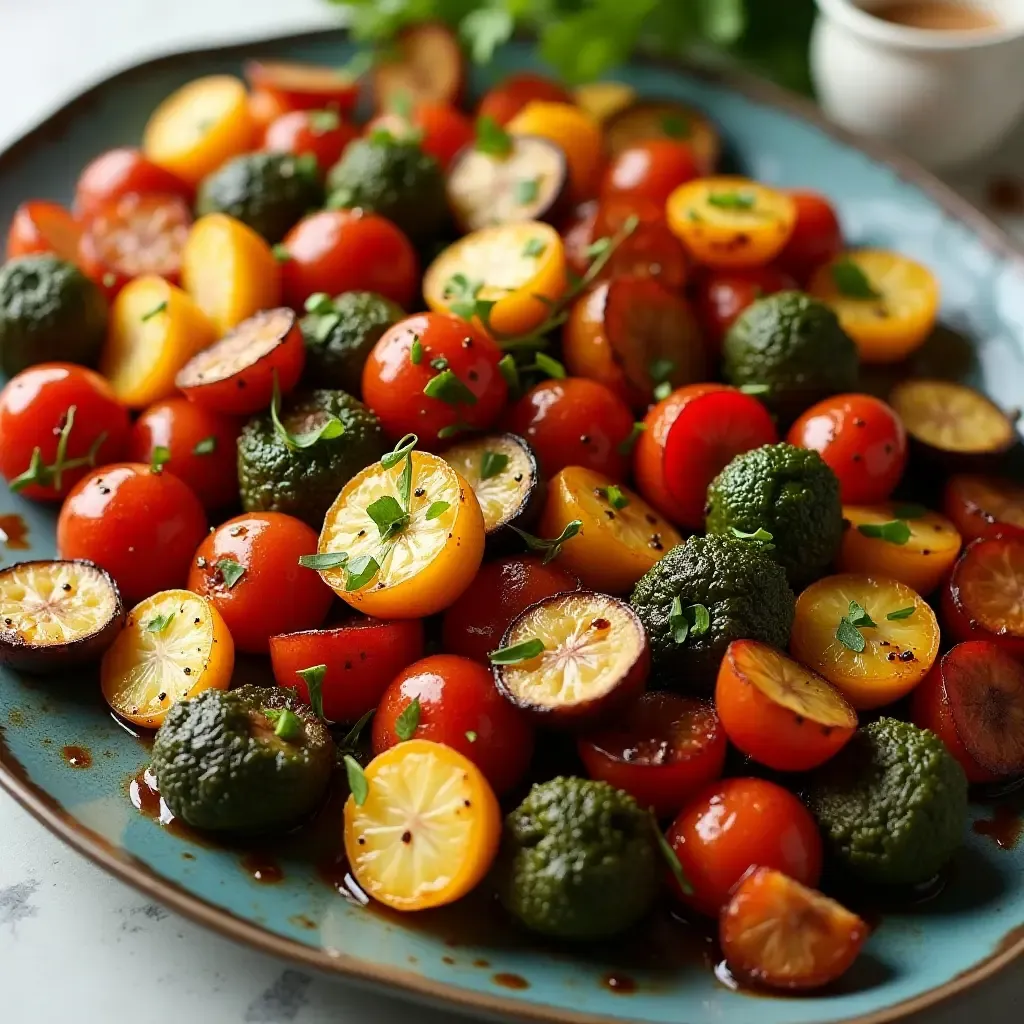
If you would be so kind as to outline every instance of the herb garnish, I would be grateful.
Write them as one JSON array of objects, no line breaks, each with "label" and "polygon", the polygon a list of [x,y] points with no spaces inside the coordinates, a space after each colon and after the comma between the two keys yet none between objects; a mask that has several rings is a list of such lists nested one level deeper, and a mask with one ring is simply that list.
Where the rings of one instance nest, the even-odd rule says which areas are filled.
[{"label": "herb garnish", "polygon": [[403,710],[397,717],[395,721],[395,732],[401,742],[411,740],[419,724],[421,715],[421,707],[419,698],[417,695]]},{"label": "herb garnish", "polygon": [[216,567],[220,573],[226,587],[230,590],[246,572],[246,568],[235,560],[230,558],[222,558],[216,562]]},{"label": "herb garnish", "polygon": [[740,210],[747,211],[752,210],[756,204],[756,196],[750,193],[732,192],[708,193],[707,204],[722,209]]},{"label": "herb garnish", "polygon": [[880,539],[896,545],[905,545],[911,537],[912,532],[907,522],[901,519],[897,519],[880,524],[862,524],[857,527],[858,532],[867,537],[875,539]]},{"label": "herb garnish", "polygon": [[545,649],[545,644],[539,639],[533,638],[510,646],[506,648],[501,648],[488,654],[488,659],[492,664],[503,665],[513,665],[538,657]]},{"label": "herb garnish", "polygon": [[620,510],[628,506],[630,502],[621,489],[621,488],[613,484],[598,489],[599,493],[616,510]]},{"label": "herb garnish", "polygon": [[542,563],[547,564],[557,557],[564,543],[578,535],[583,525],[582,520],[576,519],[567,524],[560,535],[553,539],[538,538],[514,526],[510,527],[523,538],[529,550],[544,553]]},{"label": "herb garnish", "polygon": [[528,258],[541,256],[547,250],[547,244],[538,238],[531,238],[526,243],[522,251],[522,256]]},{"label": "herb garnish", "polygon": [[492,117],[488,115],[481,115],[476,122],[475,148],[479,151],[500,158],[507,157],[513,149],[513,140],[510,134]]},{"label": "herb garnish", "polygon": [[753,532],[747,532],[732,526],[732,534],[736,539],[746,541],[752,541],[757,543],[766,551],[774,550],[773,537],[772,533],[762,527]]},{"label": "herb garnish", "polygon": [[431,503],[426,512],[425,517],[425,521],[431,521],[443,515],[450,507],[450,502],[439,500]]},{"label": "herb garnish", "polygon": [[274,734],[285,741],[291,741],[300,735],[302,728],[302,722],[298,715],[289,709],[263,708],[263,714],[268,720],[275,725]]},{"label": "herb garnish", "polygon": [[478,735],[475,730],[467,730],[464,735],[468,742],[473,743],[477,742]]},{"label": "herb garnish", "polygon": [[363,806],[368,796],[369,785],[362,767],[350,754],[345,754],[343,760],[346,771],[347,780],[356,806]]},{"label": "herb garnish", "polygon": [[310,705],[316,715],[325,722],[329,722],[324,713],[322,688],[327,669],[326,663],[297,670],[297,674],[306,685]]},{"label": "herb garnish", "polygon": [[765,395],[770,393],[771,389],[770,385],[762,383],[750,383],[739,386],[739,390],[744,394],[755,397]]},{"label": "herb garnish", "polygon": [[660,126],[663,134],[669,138],[680,139],[688,137],[691,133],[689,122],[682,115],[672,114],[667,114],[662,117]]},{"label": "herb garnish", "polygon": [[646,424],[643,422],[634,422],[631,432],[616,448],[618,454],[625,456],[630,455],[637,441],[646,429]]},{"label": "herb garnish", "polygon": [[380,566],[376,559],[366,554],[349,560],[346,569],[346,592],[353,592],[358,590],[372,580],[380,570]]},{"label": "herb garnish", "polygon": [[292,256],[286,246],[282,243],[279,243],[272,246],[272,254],[275,260],[279,263],[285,263],[292,260]]},{"label": "herb garnish", "polygon": [[348,554],[344,552],[326,552],[308,555],[299,556],[298,565],[319,571],[342,567],[348,563]]},{"label": "herb garnish", "polygon": [[67,450],[77,409],[74,404],[67,408],[58,438],[54,462],[48,466],[43,463],[41,450],[38,446],[34,448],[28,468],[21,474],[10,481],[9,487],[13,492],[18,492],[31,485],[46,487],[51,486],[58,491],[62,490],[63,474],[67,470],[85,467],[93,468],[100,448],[108,436],[105,430],[96,437],[85,456],[67,459]]},{"label": "herb garnish", "polygon": [[337,129],[341,123],[338,113],[333,110],[324,109],[311,111],[306,116],[307,124],[313,135],[318,136]]},{"label": "herb garnish", "polygon": [[685,894],[692,894],[694,890],[686,876],[675,850],[666,838],[659,825],[652,808],[650,815],[650,822],[655,835],[658,847],[670,869],[677,884]]},{"label": "herb garnish", "polygon": [[480,477],[481,481],[485,481],[496,476],[502,472],[507,468],[509,461],[509,456],[503,453],[486,450],[483,454],[481,462]]},{"label": "herb garnish", "polygon": [[841,618],[835,634],[836,638],[846,647],[856,653],[862,653],[865,649],[867,644],[860,628],[873,628],[877,626],[865,608],[855,601],[851,600],[847,615]]},{"label": "herb garnish", "polygon": [[168,307],[167,300],[161,302],[143,315],[142,314],[141,321],[146,322],[149,320],[166,311]]},{"label": "herb garnish", "polygon": [[165,446],[158,445],[153,448],[151,455],[150,468],[153,473],[159,474],[166,463],[170,461],[171,455],[170,449]]},{"label": "herb garnish", "polygon": [[689,636],[699,637],[705,634],[710,628],[710,615],[708,609],[703,604],[693,604],[683,607],[679,595],[672,599],[669,614],[669,625],[672,630],[674,641],[678,644],[684,644]]},{"label": "herb garnish", "polygon": [[196,443],[191,452],[196,455],[205,455],[212,454],[216,449],[217,438],[213,434]]},{"label": "herb garnish", "polygon": [[475,405],[478,398],[453,370],[446,368],[431,378],[423,388],[423,394],[429,397],[437,399],[449,405]]},{"label": "herb garnish", "polygon": [[414,365],[418,365],[422,362],[423,356],[423,347],[418,335],[413,335],[413,339],[410,346],[410,360]]},{"label": "herb garnish", "polygon": [[176,612],[172,611],[165,615],[157,615],[146,623],[145,627],[148,632],[159,633],[164,631],[175,617]]},{"label": "herb garnish", "polygon": [[513,394],[517,396],[520,390],[520,381],[518,369],[514,357],[511,353],[507,353],[498,361],[498,368],[506,382],[509,389]]},{"label": "herb garnish", "polygon": [[847,256],[831,264],[831,272],[834,284],[841,295],[848,298],[870,300],[882,298],[882,293],[875,289],[861,267]]},{"label": "herb garnish", "polygon": [[273,378],[273,389],[270,410],[271,418],[275,433],[291,451],[310,448],[320,441],[338,438],[344,431],[344,425],[337,416],[329,413],[320,425],[311,431],[295,434],[287,430],[280,418],[281,397],[276,369]]},{"label": "herb garnish", "polygon": [[377,527],[382,542],[386,542],[399,533],[409,523],[409,513],[404,509],[396,498],[390,495],[382,495],[367,506],[366,511]]},{"label": "herb garnish", "polygon": [[890,621],[896,621],[908,618],[913,614],[917,607],[913,605],[886,613],[886,619]]},{"label": "herb garnish", "polygon": [[539,195],[540,187],[540,178],[536,177],[532,179],[523,179],[517,182],[515,193],[516,200],[519,205],[527,205],[535,201]]}]

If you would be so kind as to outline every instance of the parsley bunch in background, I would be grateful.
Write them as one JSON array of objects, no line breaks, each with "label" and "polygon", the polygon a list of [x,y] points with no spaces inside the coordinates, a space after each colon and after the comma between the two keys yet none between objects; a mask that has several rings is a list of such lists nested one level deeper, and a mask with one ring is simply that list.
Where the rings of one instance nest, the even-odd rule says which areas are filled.
[{"label": "parsley bunch in background", "polygon": [[405,25],[426,20],[441,20],[455,28],[471,56],[478,63],[487,63],[496,48],[508,40],[518,28],[537,33],[542,56],[564,80],[573,84],[593,79],[640,53],[670,56],[722,57],[799,91],[810,91],[807,57],[809,34],[814,15],[814,0],[331,0],[350,12],[352,27],[358,39],[384,41]]}]

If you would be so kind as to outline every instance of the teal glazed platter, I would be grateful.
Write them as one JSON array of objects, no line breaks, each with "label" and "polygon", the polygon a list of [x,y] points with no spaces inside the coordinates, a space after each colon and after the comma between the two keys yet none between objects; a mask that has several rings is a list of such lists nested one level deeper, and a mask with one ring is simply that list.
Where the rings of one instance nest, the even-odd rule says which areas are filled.
[{"label": "teal glazed platter", "polygon": [[[881,1024],[923,1009],[998,971],[1024,951],[1024,846],[1013,849],[1014,818],[1024,798],[973,804],[966,839],[939,893],[918,906],[879,908],[864,956],[836,988],[805,998],[763,998],[735,989],[716,966],[712,945],[665,917],[609,946],[574,951],[525,938],[499,920],[491,904],[476,899],[443,911],[405,917],[365,907],[332,857],[339,844],[340,807],[325,834],[312,837],[313,851],[297,843],[259,852],[207,845],[162,822],[139,780],[149,760],[145,744],[113,721],[91,673],[39,679],[0,672],[0,784],[66,843],[146,894],[224,935],[297,963],[464,1012],[572,1024],[625,1021],[644,1024],[795,1024],[852,1021]],[[646,95],[680,99],[703,109],[723,133],[729,166],[769,183],[822,190],[837,204],[847,237],[854,243],[896,249],[929,265],[942,282],[942,327],[916,358],[915,371],[968,380],[1005,408],[1019,407],[1024,395],[1024,255],[990,221],[928,174],[884,149],[856,141],[821,120],[814,107],[759,82],[680,66],[637,63],[614,75]],[[339,65],[352,56],[353,46],[340,31],[166,57],[126,71],[88,90],[0,156],[0,231],[5,232],[18,201],[36,196],[69,202],[78,169],[104,149],[137,142],[150,111],[174,89],[200,74],[239,73],[244,59],[257,56]],[[55,513],[0,489],[3,564],[55,555]],[[472,83],[477,90],[509,72],[538,65],[532,47],[523,41],[504,48]],[[239,662],[235,679],[256,682],[261,668]]]}]

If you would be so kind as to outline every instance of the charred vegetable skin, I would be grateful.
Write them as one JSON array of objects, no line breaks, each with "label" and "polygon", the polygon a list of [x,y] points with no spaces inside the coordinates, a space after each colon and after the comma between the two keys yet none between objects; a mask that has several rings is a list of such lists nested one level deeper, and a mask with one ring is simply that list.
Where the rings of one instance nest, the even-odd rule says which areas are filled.
[{"label": "charred vegetable skin", "polygon": [[310,709],[284,690],[246,685],[233,691],[207,690],[196,697],[173,705],[156,735],[152,752],[152,764],[164,802],[175,816],[194,828],[221,833],[255,834],[276,831],[303,820],[314,809],[324,795],[334,763],[334,745],[328,730]]}]

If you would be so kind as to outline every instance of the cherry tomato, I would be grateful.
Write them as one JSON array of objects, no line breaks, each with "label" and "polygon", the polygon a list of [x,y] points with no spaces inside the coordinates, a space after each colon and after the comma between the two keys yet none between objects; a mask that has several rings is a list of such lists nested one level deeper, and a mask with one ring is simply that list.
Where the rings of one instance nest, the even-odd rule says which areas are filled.
[{"label": "cherry tomato", "polygon": [[282,273],[286,303],[300,310],[306,299],[317,291],[333,295],[349,291],[374,291],[406,307],[411,303],[419,288],[419,263],[412,244],[400,229],[385,218],[357,210],[326,210],[307,216],[291,230],[282,243],[286,256]]},{"label": "cherry tomato", "polygon": [[662,208],[676,187],[701,175],[701,171],[690,147],[682,142],[666,139],[651,139],[637,142],[616,154],[606,170],[601,189],[602,200],[617,197],[642,198]]},{"label": "cherry tomato", "polygon": [[[490,670],[474,661],[452,655],[443,654],[428,657],[411,665],[397,676],[384,694],[373,721],[373,751],[378,755],[405,739],[433,740],[457,750],[476,764],[498,794],[508,792],[522,779],[529,765],[534,745],[533,729],[526,717],[498,692]],[[399,735],[398,719],[416,699],[419,703],[419,715],[410,736]]]},{"label": "cherry tomato", "polygon": [[830,202],[817,192],[793,190],[788,193],[796,206],[796,221],[791,236],[777,259],[778,265],[790,274],[801,284],[806,284],[816,269],[831,260],[843,250],[842,230],[836,213]]},{"label": "cherry tomato", "polygon": [[87,218],[97,213],[110,202],[132,193],[145,195],[154,194],[177,196],[189,204],[193,199],[193,191],[190,185],[173,173],[149,160],[136,148],[122,147],[110,150],[93,159],[82,171],[76,183],[74,209],[79,217]]},{"label": "cherry tomato", "polygon": [[951,477],[947,483],[944,495],[943,511],[953,522],[966,544],[975,539],[1005,536],[1024,538],[1024,487],[1014,481],[993,477],[964,474]]},{"label": "cherry tomato", "polygon": [[[130,428],[127,409],[118,400],[107,381],[97,373],[74,364],[42,363],[25,370],[13,377],[0,392],[0,474],[24,496],[38,500],[59,500],[94,467],[120,459],[124,453]],[[35,482],[13,485],[14,481],[32,469],[36,450],[40,469],[32,475]],[[62,435],[66,437],[60,480],[56,478],[57,454]]]},{"label": "cherry tomato", "polygon": [[315,158],[321,170],[326,171],[339,160],[344,150],[360,134],[352,124],[343,121],[335,110],[297,110],[285,113],[273,120],[269,125],[264,136],[263,149],[275,152],[284,152],[300,155],[310,154]]},{"label": "cherry tomato", "polygon": [[359,83],[357,78],[344,69],[298,62],[252,60],[245,63],[244,74],[254,90],[262,90],[276,96],[288,110],[308,110],[333,109],[348,113],[354,108],[359,96]]},{"label": "cherry tomato", "polygon": [[267,653],[270,637],[277,634],[316,628],[324,619],[333,600],[333,594],[316,573],[299,565],[299,557],[315,552],[318,536],[308,525],[284,513],[259,512],[244,514],[229,520],[208,535],[198,547],[188,576],[187,589],[208,599],[222,615],[239,650],[251,653]]},{"label": "cherry tomato", "polygon": [[716,916],[726,904],[734,887],[752,865],[773,868],[812,888],[817,886],[820,877],[823,854],[821,837],[812,815],[794,795],[776,784],[756,778],[730,778],[711,784],[679,814],[666,835],[694,892],[685,895],[673,880],[674,893],[682,902],[705,915]]},{"label": "cherry tomato", "polygon": [[79,258],[83,271],[112,295],[133,278],[151,274],[160,276],[175,284],[181,276],[182,255],[192,222],[191,209],[179,196],[162,194],[140,195],[132,193],[112,200],[96,209],[86,223],[79,247]]},{"label": "cherry tomato", "polygon": [[181,588],[186,581],[194,552],[207,533],[207,520],[201,504],[189,487],[171,473],[152,470],[150,466],[136,463],[117,463],[94,470],[79,482],[64,501],[57,523],[57,546],[60,558],[92,560],[113,575],[127,607],[159,591]]},{"label": "cherry tomato", "polygon": [[841,499],[844,504],[873,504],[883,502],[890,496],[902,476],[908,457],[907,435],[901,419],[891,407],[879,399],[863,394],[844,394],[825,399],[807,410],[790,429],[787,439],[790,444],[817,451],[839,478],[841,490]]},{"label": "cherry tomato", "polygon": [[368,124],[366,130],[369,134],[378,129],[385,130],[397,138],[416,137],[423,151],[435,157],[443,169],[447,170],[455,155],[474,140],[475,130],[472,121],[450,104],[434,101],[422,100],[414,106],[408,119],[396,113],[382,114]]},{"label": "cherry tomato", "polygon": [[19,205],[13,216],[7,236],[6,255],[8,259],[38,253],[53,253],[65,260],[77,262],[82,227],[65,208],[57,203],[40,200],[32,200]]},{"label": "cherry tomato", "polygon": [[478,116],[487,116],[492,118],[500,125],[504,126],[530,102],[536,100],[560,103],[573,103],[572,97],[565,88],[558,83],[542,75],[531,72],[522,72],[508,76],[484,95],[477,110]]},{"label": "cherry tomato", "polygon": [[695,283],[694,304],[706,336],[714,345],[717,352],[728,329],[744,310],[759,298],[781,291],[794,289],[797,283],[790,275],[775,265],[770,264],[758,267],[721,270],[704,270]]},{"label": "cherry tomato", "polygon": [[423,449],[434,450],[458,432],[457,428],[486,429],[494,425],[503,410],[507,396],[507,384],[497,366],[503,352],[486,334],[456,317],[442,313],[430,312],[414,315],[392,326],[377,342],[364,366],[362,382],[363,401],[376,413],[386,433],[397,438],[407,433],[418,434]]},{"label": "cherry tomato", "polygon": [[488,664],[488,653],[501,647],[501,640],[510,623],[529,606],[546,597],[579,588],[579,580],[556,564],[544,565],[540,557],[515,555],[484,564],[468,588],[444,613],[442,630],[443,646],[446,652]]},{"label": "cherry tomato", "polygon": [[298,672],[323,664],[326,670],[321,683],[324,717],[335,722],[354,722],[377,707],[383,694],[399,672],[424,656],[424,631],[422,619],[398,620],[390,621],[359,616],[348,618],[336,626],[270,637],[270,657],[276,681],[281,687],[296,687],[300,700],[309,703],[308,684]]},{"label": "cherry tomato", "polygon": [[238,420],[208,410],[181,397],[174,397],[155,403],[142,412],[132,428],[128,444],[128,458],[134,462],[151,463],[158,448],[166,449],[170,456],[163,467],[188,485],[208,511],[220,509],[237,501],[238,495],[236,443],[241,424]]},{"label": "cherry tomato", "polygon": [[591,778],[602,780],[630,794],[644,807],[651,807],[660,818],[674,814],[707,784],[719,778],[723,769],[727,748],[726,736],[713,705],[697,699],[663,691],[645,693],[624,711],[615,725],[578,741],[578,752]]},{"label": "cherry tomato", "polygon": [[510,430],[527,439],[538,456],[544,477],[550,477],[568,465],[578,465],[603,473],[616,480],[624,480],[628,473],[634,420],[628,405],[606,386],[587,379],[570,377],[562,380],[551,379],[536,385],[511,408],[508,418]]}]

